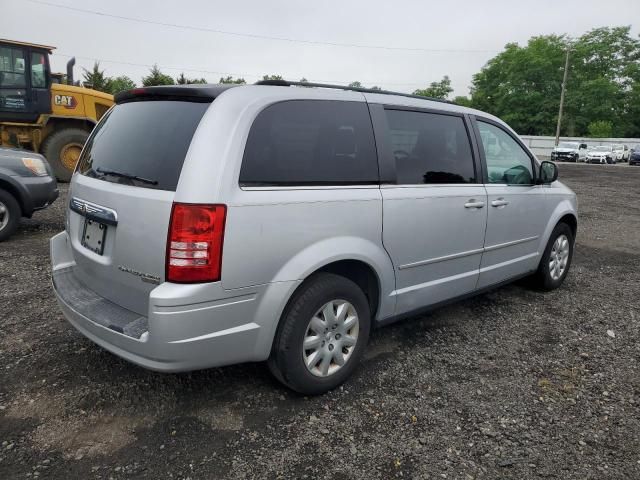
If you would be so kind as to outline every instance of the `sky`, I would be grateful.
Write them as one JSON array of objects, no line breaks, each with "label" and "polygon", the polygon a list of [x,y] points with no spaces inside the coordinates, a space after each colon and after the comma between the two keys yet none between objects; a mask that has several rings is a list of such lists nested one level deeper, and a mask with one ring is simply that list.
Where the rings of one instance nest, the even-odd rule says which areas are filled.
[{"label": "sky", "polygon": [[[266,74],[278,74],[289,80],[307,79],[316,82],[346,84],[356,80],[369,87],[374,85],[390,90],[409,92],[449,75],[456,95],[467,95],[474,74],[508,43],[516,42],[522,45],[532,36],[556,33],[576,37],[595,27],[631,25],[633,35],[639,35],[640,0],[537,0],[533,1],[509,0],[422,0],[366,1],[329,0],[314,2],[271,0],[216,1],[212,0],[0,0],[0,37],[58,47],[51,58],[53,71],[64,72],[70,55],[77,58],[75,78],[81,78],[82,67],[89,68],[98,60],[108,76],[127,75],[139,84],[151,65],[157,63],[164,72],[176,78],[183,71],[187,77],[203,77],[215,84],[221,76],[241,76],[251,84]],[[113,16],[145,20],[149,24]],[[78,11],[73,9],[90,10],[99,14]]]}]

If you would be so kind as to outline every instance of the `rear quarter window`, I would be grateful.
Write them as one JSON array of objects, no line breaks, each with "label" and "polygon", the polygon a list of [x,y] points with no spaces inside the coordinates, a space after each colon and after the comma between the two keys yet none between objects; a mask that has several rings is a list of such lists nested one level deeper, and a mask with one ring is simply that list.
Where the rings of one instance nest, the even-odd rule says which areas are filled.
[{"label": "rear quarter window", "polygon": [[[204,113],[210,104],[184,101],[154,100],[118,104],[106,114],[104,118],[94,130],[86,145],[79,163],[78,170],[81,174],[111,182],[163,190],[175,191],[186,155],[194,133]],[[114,171],[152,181],[146,182],[114,175],[106,175],[100,172]]]},{"label": "rear quarter window", "polygon": [[363,103],[316,100],[291,100],[271,105],[258,114],[250,130],[245,149],[239,180],[241,186],[296,185],[378,184],[378,166],[372,126],[367,106]]}]

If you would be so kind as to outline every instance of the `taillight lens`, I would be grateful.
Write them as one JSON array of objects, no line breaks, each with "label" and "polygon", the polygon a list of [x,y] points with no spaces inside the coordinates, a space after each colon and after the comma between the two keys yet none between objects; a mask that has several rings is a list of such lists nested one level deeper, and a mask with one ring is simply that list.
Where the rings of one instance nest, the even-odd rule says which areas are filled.
[{"label": "taillight lens", "polygon": [[166,280],[170,282],[185,283],[213,282],[220,280],[224,231],[226,215],[226,205],[191,204],[173,203],[167,242],[166,267]]}]

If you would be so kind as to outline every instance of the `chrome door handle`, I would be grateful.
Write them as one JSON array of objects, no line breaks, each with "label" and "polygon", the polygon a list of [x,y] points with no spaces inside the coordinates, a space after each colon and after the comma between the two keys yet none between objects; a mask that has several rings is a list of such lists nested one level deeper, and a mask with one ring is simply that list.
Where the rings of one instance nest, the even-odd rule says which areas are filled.
[{"label": "chrome door handle", "polygon": [[480,201],[476,201],[473,199],[471,200],[470,200],[466,203],[464,205],[465,208],[474,208],[479,209],[484,207],[485,206],[485,202]]},{"label": "chrome door handle", "polygon": [[502,198],[498,198],[498,199],[492,201],[491,204],[494,207],[498,207],[505,206],[509,204],[510,203]]}]

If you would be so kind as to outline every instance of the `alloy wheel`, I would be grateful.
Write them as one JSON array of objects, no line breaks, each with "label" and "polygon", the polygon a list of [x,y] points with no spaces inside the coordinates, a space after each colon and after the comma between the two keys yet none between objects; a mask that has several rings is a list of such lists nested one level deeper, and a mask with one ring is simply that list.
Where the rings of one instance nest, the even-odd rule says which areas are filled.
[{"label": "alloy wheel", "polygon": [[556,238],[550,253],[549,266],[549,271],[551,278],[555,281],[559,280],[565,272],[569,258],[570,248],[569,241],[566,235],[562,234]]},{"label": "alloy wheel", "polygon": [[307,368],[314,376],[325,377],[332,375],[340,369],[347,363],[354,352],[358,337],[359,329],[359,320],[357,312],[353,305],[345,300],[337,299],[328,302],[319,309],[309,322],[303,340],[303,360]]},{"label": "alloy wheel", "polygon": [[10,213],[8,208],[7,207],[4,203],[0,202],[0,231],[1,231],[8,225],[10,218]]}]

